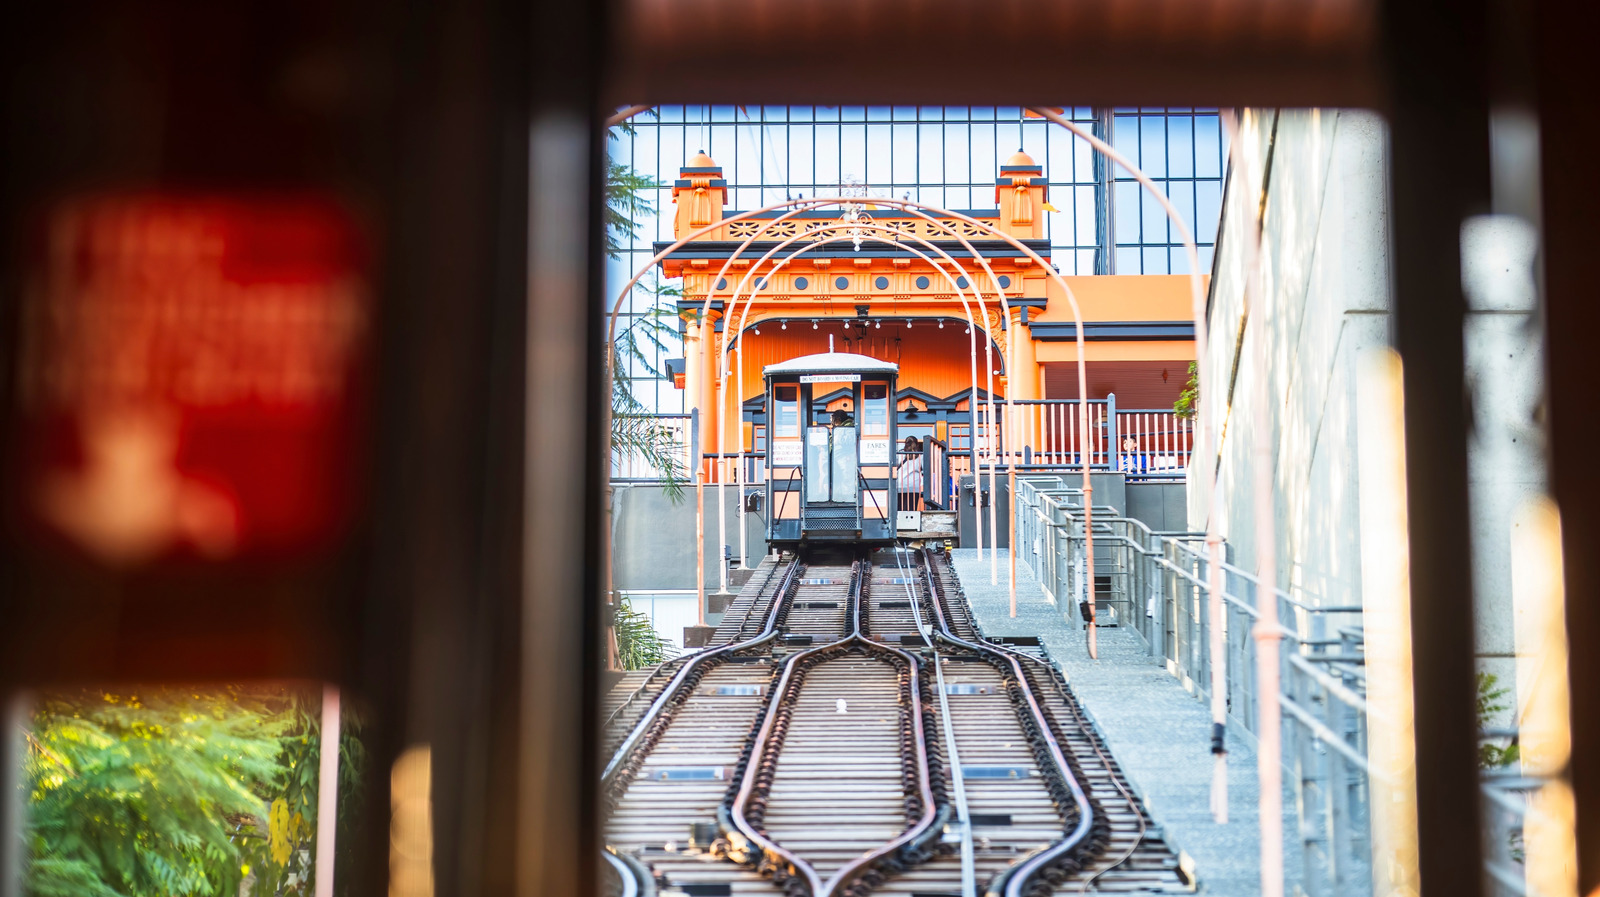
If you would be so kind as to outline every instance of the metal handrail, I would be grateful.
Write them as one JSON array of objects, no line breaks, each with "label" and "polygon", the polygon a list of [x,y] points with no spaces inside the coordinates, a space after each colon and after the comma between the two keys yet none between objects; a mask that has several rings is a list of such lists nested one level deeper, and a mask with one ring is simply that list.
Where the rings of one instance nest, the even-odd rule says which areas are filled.
[{"label": "metal handrail", "polygon": [[[1362,640],[1359,628],[1345,624],[1364,610],[1352,604],[1316,604],[1316,592],[1297,586],[1294,595],[1220,559],[1213,570],[1207,549],[1190,533],[1156,532],[1143,522],[1095,510],[1095,546],[1108,548],[1091,570],[1084,568],[1082,490],[1062,488],[1059,475],[1019,478],[1015,504],[1017,545],[1047,594],[1066,593],[1074,605],[1084,589],[1110,589],[1099,601],[1121,612],[1116,621],[1144,643],[1152,659],[1202,699],[1210,697],[1209,674],[1221,665],[1231,728],[1249,741],[1259,732],[1256,642],[1249,634],[1260,624],[1262,601],[1277,601],[1282,613],[1274,631],[1289,643],[1278,659],[1282,688],[1276,699],[1293,764],[1306,869],[1303,889],[1313,897],[1347,893],[1353,882],[1358,892],[1372,860],[1365,832],[1370,773],[1365,758],[1368,727]],[[1214,596],[1225,612],[1223,654],[1212,654],[1209,637],[1212,624],[1203,610],[1218,573]]]}]

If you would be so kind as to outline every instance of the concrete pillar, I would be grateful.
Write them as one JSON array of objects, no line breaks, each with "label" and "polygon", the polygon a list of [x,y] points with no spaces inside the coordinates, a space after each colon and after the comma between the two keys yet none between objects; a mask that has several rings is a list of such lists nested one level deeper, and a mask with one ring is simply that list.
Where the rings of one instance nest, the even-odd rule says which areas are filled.
[{"label": "concrete pillar", "polygon": [[684,355],[684,382],[686,411],[699,408],[703,418],[705,411],[701,406],[705,376],[704,355],[700,337],[701,325],[690,321],[685,327],[683,339]]}]

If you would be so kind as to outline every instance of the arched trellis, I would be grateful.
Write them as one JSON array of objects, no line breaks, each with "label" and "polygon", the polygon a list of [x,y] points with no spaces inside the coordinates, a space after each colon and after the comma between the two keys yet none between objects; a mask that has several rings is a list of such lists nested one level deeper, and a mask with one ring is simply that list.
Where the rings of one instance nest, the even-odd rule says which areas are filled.
[{"label": "arched trellis", "polygon": [[[872,203],[898,209],[927,221],[954,237],[984,269],[998,297],[1002,318],[1009,320],[1010,304],[990,263],[951,222],[960,221],[982,233],[1010,244],[1034,262],[1062,289],[1074,318],[1078,348],[1080,433],[1089,433],[1086,366],[1083,351],[1084,329],[1081,311],[1070,285],[1043,257],[1015,237],[979,219],[925,203],[887,198],[873,198]],[[608,361],[614,363],[614,327],[622,303],[646,271],[681,246],[726,224],[760,216],[786,207],[791,210],[763,223],[724,263],[716,278],[724,277],[735,259],[768,229],[806,209],[824,205],[838,205],[852,211],[860,199],[856,197],[817,197],[801,200],[787,200],[711,223],[679,239],[642,266],[621,292],[613,308],[608,333]],[[1094,551],[1092,524],[1092,484],[1090,466],[1082,464],[1085,523],[1085,581],[1093,577]],[[1085,586],[1090,611],[1087,635],[1090,655],[1097,656],[1093,588]],[[1011,604],[1015,610],[1015,542],[1009,548]],[[1006,458],[1011,488],[1015,490],[1015,458],[1012,452]],[[997,579],[995,539],[991,538],[991,582]],[[997,531],[997,502],[990,501],[991,535]],[[1007,420],[1015,423],[1011,389],[1006,396]],[[1014,371],[1015,341],[1008,341],[1008,370]],[[990,475],[991,494],[995,494],[996,467],[991,452]],[[711,298],[709,291],[702,310],[702,320],[709,319]]]},{"label": "arched trellis", "polygon": [[[724,385],[728,376],[728,355],[735,339],[741,342],[740,352],[750,310],[755,301],[754,293],[750,294],[749,300],[739,307],[739,297],[764,262],[769,261],[772,256],[798,240],[810,239],[806,245],[773,265],[773,273],[783,268],[796,256],[819,246],[846,240],[857,240],[860,232],[886,233],[892,237],[901,237],[901,232],[876,224],[861,224],[831,225],[788,238],[772,248],[761,259],[750,266],[750,271],[733,292],[730,303],[723,308],[723,321],[730,321],[735,308],[739,308],[739,320],[736,326],[726,326],[729,334],[739,334],[735,337],[724,337],[718,368]],[[976,346],[976,331],[972,328],[981,328],[984,333],[984,355],[986,359],[990,407],[994,406],[994,369],[992,363],[992,337],[986,320],[981,326],[973,317],[973,311],[966,301],[965,292],[952,275],[923,253],[888,238],[872,237],[859,237],[859,239],[900,246],[929,264],[948,280],[952,289],[962,304],[962,308],[971,338],[971,390],[969,404],[971,409],[978,409],[978,350]],[[722,421],[729,390],[723,389],[717,410],[718,421]],[[954,258],[926,240],[918,240],[944,257],[953,265],[957,265]],[[718,427],[718,455],[725,454],[721,441],[726,432],[726,427]],[[744,398],[744,368],[739,368],[738,395]],[[846,234],[839,237],[821,237],[830,230],[849,230]],[[974,301],[978,302],[980,316],[982,312],[982,297],[977,288],[973,288]],[[973,282],[973,278],[968,278],[968,286]]]},{"label": "arched trellis", "polygon": [[[776,244],[751,266],[731,295],[724,309],[724,322],[729,321],[739,305],[739,299],[757,272],[778,252],[798,241],[807,240],[807,244],[772,267],[774,272],[787,265],[793,257],[819,246],[849,240],[859,243],[863,239],[900,246],[934,265],[932,259],[904,245],[902,241],[872,237],[857,237],[864,232],[875,232],[903,238],[903,233],[884,226],[857,222],[832,225],[792,236]],[[992,336],[985,340],[986,373],[991,419],[993,415],[993,371]],[[976,325],[962,289],[943,269],[962,305],[970,327]],[[722,393],[726,396],[726,355],[732,339],[725,338],[718,366],[719,376],[724,386]],[[728,333],[743,333],[743,321],[755,297],[753,290],[741,310],[741,320],[737,328],[729,328]],[[937,252],[953,265],[960,267],[955,259],[926,239],[912,237],[918,242]],[[975,340],[972,355],[973,377],[973,408],[976,409],[976,353]],[[971,286],[981,316],[984,307],[981,291]],[[819,237],[829,230],[845,230],[845,235],[833,237]],[[720,401],[718,411],[720,422],[725,403]],[[725,427],[719,427],[719,440],[725,432]],[[988,334],[989,328],[985,322],[982,329]],[[723,447],[719,444],[718,455],[723,454]],[[968,277],[969,286],[976,280]],[[744,394],[741,382],[738,393]]]},{"label": "arched trellis", "polygon": [[[1046,260],[1013,236],[988,223],[961,213],[914,201],[873,197],[874,205],[886,205],[928,222],[954,237],[983,268],[998,298],[1002,320],[1010,321],[1010,303],[990,263],[950,221],[961,221],[981,232],[1009,243],[1027,256],[1054,280],[1064,293],[1074,318],[1076,328],[1080,400],[1080,432],[1087,435],[1089,428],[1083,318],[1075,294],[1068,283]],[[1082,464],[1086,522],[1085,539],[1086,579],[1092,578],[1094,555],[1092,528],[1092,483],[1089,464]],[[812,201],[801,200],[775,204],[775,207],[796,206],[791,212],[783,214],[756,229],[724,263],[716,276],[718,280],[724,277],[735,259],[766,231],[799,212],[799,204]],[[990,539],[991,583],[997,583],[997,501],[990,500]],[[1093,588],[1085,586],[1090,612],[1087,635],[1090,657],[1097,657]],[[1016,548],[1014,540],[1009,547],[1009,585],[1011,615],[1016,613]],[[1005,399],[1007,426],[1017,427],[1012,390],[1008,389]],[[1015,494],[1015,452],[1006,452],[1009,487]],[[995,485],[996,469],[991,433],[989,461],[991,495],[998,495]],[[852,197],[844,206],[849,220],[858,222],[857,199]],[[1007,371],[1015,371],[1015,340],[1007,342]],[[702,319],[709,317],[711,297],[709,291],[703,306]],[[991,380],[989,420],[994,422]],[[974,474],[981,477],[974,450]],[[981,554],[981,522],[978,548]],[[930,210],[942,217],[936,217],[923,210]]]},{"label": "arched trellis", "polygon": [[[920,208],[934,209],[948,218],[958,216],[985,230],[993,230],[998,235],[1009,237],[981,222],[953,212],[904,200],[881,200],[874,198],[874,204],[888,205],[935,224],[957,239],[984,268],[996,292],[1002,318],[1009,317],[1009,303],[992,268],[960,232],[947,223],[925,213]],[[791,210],[763,223],[754,230],[724,262],[712,282],[718,282],[726,276],[733,263],[755,242],[773,228],[803,211],[801,204],[809,201],[800,200],[774,204],[775,207],[794,206]],[[990,500],[990,543],[991,583],[997,582],[997,502]],[[839,204],[844,212],[841,220],[858,225],[862,219],[859,198],[840,198]],[[992,358],[986,343],[986,368],[989,385],[989,418],[992,427],[995,420],[993,399]],[[996,466],[994,462],[993,439],[991,436],[989,458],[991,496],[995,494]],[[712,295],[709,290],[702,309],[702,322],[709,317]],[[974,438],[973,460],[975,478],[981,478],[981,470],[977,463],[976,439]],[[980,509],[977,530],[979,556],[982,552],[982,518]],[[1012,552],[1012,600],[1013,616],[1015,607],[1014,566],[1014,546]],[[1007,410],[1009,418],[1012,409],[1011,390],[1007,390]],[[1080,315],[1079,326],[1080,363],[1082,360],[1082,328]],[[972,409],[974,422],[973,433],[976,438],[977,408]],[[982,306],[982,294],[977,292],[978,302]],[[1007,371],[1014,369],[1008,359]],[[1021,244],[1012,239],[1013,243],[1026,250]],[[719,510],[719,515],[725,515],[725,510]],[[1075,298],[1072,307],[1076,309]],[[975,279],[968,279],[975,284]]]},{"label": "arched trellis", "polygon": [[[975,414],[977,406],[976,342],[978,329],[984,332],[988,396],[992,414],[993,398],[992,337],[985,319],[983,325],[974,320],[971,308],[956,278],[926,254],[903,244],[902,240],[883,237],[861,236],[862,232],[882,233],[895,238],[903,237],[904,233],[881,225],[851,223],[831,225],[791,237],[779,243],[753,264],[732,294],[728,305],[724,306],[724,321],[729,322],[736,307],[741,315],[736,326],[725,325],[726,332],[733,335],[725,338],[719,352],[719,376],[724,386],[719,397],[718,418],[721,422],[727,409],[730,391],[725,388],[728,372],[728,357],[736,339],[742,345],[746,322],[755,297],[752,292],[741,308],[737,303],[753,275],[775,254],[798,240],[809,240],[806,244],[774,264],[771,270],[775,272],[786,266],[796,257],[820,246],[850,240],[865,240],[897,246],[929,263],[946,279],[961,302],[968,326],[970,348],[971,385],[969,407]],[[941,255],[951,265],[968,274],[950,254],[923,238],[913,238]],[[718,426],[718,456],[724,455],[726,426]],[[744,393],[742,362],[736,391],[741,401]],[[973,286],[974,297],[981,315],[983,306],[980,292]],[[820,237],[831,230],[845,230],[847,234],[831,237]],[[975,279],[967,276],[969,287]],[[741,521],[743,516],[743,505],[741,501]]]}]

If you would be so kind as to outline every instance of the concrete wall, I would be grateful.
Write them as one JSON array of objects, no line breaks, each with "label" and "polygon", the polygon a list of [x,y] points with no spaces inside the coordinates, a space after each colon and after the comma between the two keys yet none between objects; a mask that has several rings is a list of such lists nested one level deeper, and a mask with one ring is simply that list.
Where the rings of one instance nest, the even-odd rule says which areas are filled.
[{"label": "concrete wall", "polygon": [[[1469,451],[1476,630],[1480,669],[1495,676],[1500,686],[1522,692],[1531,684],[1517,680],[1517,611],[1513,600],[1512,541],[1523,507],[1545,491],[1544,436],[1539,420],[1543,364],[1542,329],[1536,315],[1535,258],[1538,244],[1533,227],[1511,216],[1481,217],[1468,222],[1463,234],[1463,282],[1469,302],[1465,326],[1465,349],[1473,422]],[[1495,722],[1501,726],[1513,722],[1509,712]],[[1524,653],[1538,653],[1538,645],[1523,645]],[[1501,703],[1521,705],[1528,695],[1520,694],[1518,700]]]},{"label": "concrete wall", "polygon": [[[613,588],[637,590],[695,589],[695,569],[696,501],[694,488],[685,488],[681,502],[674,502],[659,484],[613,484],[611,501],[613,553]],[[706,582],[708,591],[715,591],[719,584],[718,566],[722,554],[718,544],[717,489],[709,486],[705,491],[706,513]],[[766,552],[765,533],[765,501],[760,511],[746,514],[746,538],[750,566],[755,567]],[[737,562],[740,550],[738,523],[738,489],[730,484],[726,489],[727,541]]]},{"label": "concrete wall", "polygon": [[[1357,440],[1368,421],[1359,413],[1355,391],[1355,361],[1364,350],[1389,345],[1388,239],[1384,124],[1370,113],[1323,110],[1250,113],[1239,137],[1246,162],[1231,173],[1211,301],[1207,394],[1201,400],[1226,414],[1218,454],[1218,498],[1210,509],[1193,486],[1189,491],[1189,526],[1200,530],[1214,513],[1236,565],[1256,569],[1253,444],[1256,426],[1271,427],[1278,586],[1327,604],[1361,604]],[[1519,511],[1544,489],[1543,438],[1537,415],[1542,379],[1541,337],[1535,311],[1535,236],[1523,221],[1506,215],[1468,221],[1463,233],[1463,281],[1470,301],[1464,336],[1474,429],[1469,447],[1478,664],[1510,689],[1516,686],[1516,640],[1510,554]],[[1247,315],[1242,299],[1253,205],[1264,204],[1260,307]],[[1256,421],[1251,404],[1264,375],[1270,403],[1269,421]],[[1257,355],[1261,339],[1269,347],[1265,373]],[[1509,712],[1494,722],[1511,723]]]},{"label": "concrete wall", "polygon": [[1188,530],[1187,507],[1187,489],[1184,483],[1135,482],[1126,484],[1126,508],[1124,516],[1141,521],[1154,532],[1182,532]]},{"label": "concrete wall", "polygon": [[[1211,298],[1210,343],[1204,363],[1209,381],[1200,401],[1223,413],[1223,432],[1217,452],[1218,490],[1214,507],[1205,508],[1199,489],[1190,489],[1189,527],[1200,531],[1213,513],[1237,565],[1256,570],[1253,452],[1256,426],[1269,426],[1273,452],[1274,520],[1279,585],[1325,604],[1360,604],[1360,566],[1357,437],[1362,422],[1356,408],[1355,362],[1362,350],[1389,345],[1388,237],[1384,123],[1374,114],[1348,111],[1293,110],[1249,112],[1239,137],[1244,163],[1231,171]],[[1259,305],[1246,314],[1243,292],[1254,206],[1264,202]],[[1264,377],[1269,399],[1269,419],[1259,421],[1250,408]],[[1263,339],[1268,350],[1265,370],[1257,354]]]}]

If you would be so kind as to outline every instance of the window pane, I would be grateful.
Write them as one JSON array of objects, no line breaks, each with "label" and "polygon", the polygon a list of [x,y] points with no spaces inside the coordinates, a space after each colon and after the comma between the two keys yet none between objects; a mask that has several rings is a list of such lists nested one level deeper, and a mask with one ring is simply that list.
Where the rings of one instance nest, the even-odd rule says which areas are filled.
[{"label": "window pane", "polygon": [[968,183],[970,167],[969,124],[946,124],[943,129],[944,137],[944,170],[947,183]]},{"label": "window pane", "polygon": [[998,172],[996,157],[996,144],[995,127],[985,124],[976,124],[971,127],[971,162],[970,183],[991,183]]},{"label": "window pane", "polygon": [[918,183],[941,183],[945,180],[943,127],[939,125],[920,125],[918,137]]},{"label": "window pane", "polygon": [[[1024,123],[1021,145],[1022,149],[1042,165],[1046,166],[1046,176],[1050,175],[1046,128],[1047,123],[1035,120]],[[1053,130],[1065,132],[1056,125],[1048,125]]]},{"label": "window pane", "polygon": [[1143,225],[1142,242],[1166,244],[1171,241],[1168,235],[1168,217],[1158,198],[1145,189],[1140,185],[1140,195],[1142,202]]},{"label": "window pane", "polygon": [[840,182],[856,181],[864,183],[867,170],[867,146],[865,125],[842,125],[841,130],[841,147],[842,159],[840,165]]},{"label": "window pane", "polygon": [[[1181,181],[1167,183],[1167,193],[1191,235],[1197,234],[1194,202],[1194,186],[1192,182]],[[1176,229],[1168,227],[1172,242],[1180,242],[1180,234]]]},{"label": "window pane", "polygon": [[1120,181],[1114,184],[1114,199],[1115,241],[1119,244],[1136,244],[1140,242],[1140,186],[1137,182],[1127,181]]},{"label": "window pane", "polygon": [[788,168],[790,183],[797,186],[809,186],[814,183],[814,172],[813,163],[815,152],[813,141],[814,129],[810,127],[793,127],[785,129],[786,133]]},{"label": "window pane", "polygon": [[1076,199],[1074,217],[1074,230],[1073,241],[1075,245],[1094,245],[1097,240],[1097,192],[1095,188],[1086,186],[1073,188]]},{"label": "window pane", "polygon": [[[908,186],[918,183],[918,125],[899,124],[893,126],[892,134],[893,148],[893,168],[892,179],[895,184]],[[895,196],[903,195],[903,191],[896,191]]]},{"label": "window pane", "polygon": [[1167,261],[1167,250],[1159,247],[1149,247],[1143,250],[1143,274],[1168,274]]},{"label": "window pane", "polygon": [[841,181],[840,164],[841,141],[840,136],[840,126],[834,125],[818,126],[815,131],[815,168],[814,183],[817,187],[837,184]]},{"label": "window pane", "polygon": [[890,127],[886,125],[868,125],[867,130],[867,160],[865,176],[866,183],[874,185],[888,185],[892,180],[892,156]]},{"label": "window pane", "polygon": [[1194,123],[1196,159],[1195,177],[1221,178],[1221,145],[1220,122],[1218,116],[1197,116]]},{"label": "window pane", "polygon": [[1210,243],[1215,241],[1219,221],[1221,201],[1221,181],[1204,181],[1196,184],[1196,210],[1197,222],[1196,226],[1197,242],[1203,241]]},{"label": "window pane", "polygon": [[1190,177],[1194,175],[1193,152],[1193,120],[1187,117],[1175,116],[1167,119],[1167,152],[1168,174],[1173,177]]},{"label": "window pane", "polygon": [[1142,273],[1141,252],[1137,247],[1117,247],[1115,254],[1115,265],[1113,273],[1120,275],[1135,274]]},{"label": "window pane", "polygon": [[1146,175],[1156,179],[1167,175],[1165,119],[1161,117],[1143,116],[1140,120],[1140,151],[1138,163]]},{"label": "window pane", "polygon": [[[1141,165],[1139,158],[1139,137],[1138,120],[1136,116],[1119,116],[1113,118],[1111,143],[1113,148],[1135,165]],[[1130,173],[1118,167],[1115,177],[1131,177]]]}]

